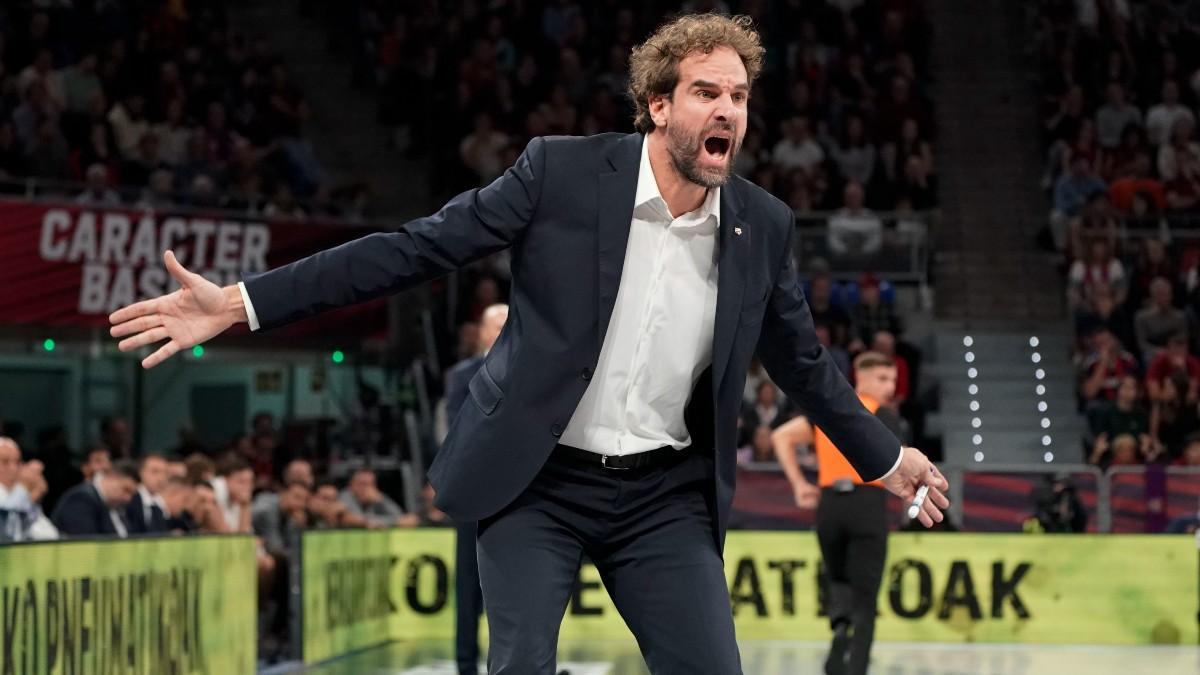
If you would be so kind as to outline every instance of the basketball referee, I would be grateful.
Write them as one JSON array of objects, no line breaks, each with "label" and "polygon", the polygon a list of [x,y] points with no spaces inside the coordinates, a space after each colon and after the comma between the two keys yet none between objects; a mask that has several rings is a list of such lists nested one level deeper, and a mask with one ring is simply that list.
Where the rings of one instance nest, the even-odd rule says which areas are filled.
[{"label": "basketball referee", "polygon": [[[772,433],[774,451],[793,488],[797,505],[802,508],[817,506],[816,530],[829,582],[828,613],[834,635],[824,671],[830,675],[866,674],[874,631],[876,606],[887,550],[886,492],[878,482],[865,483],[827,436],[802,417],[796,417]],[[897,371],[892,358],[876,352],[865,352],[857,357],[854,366],[856,392],[863,404],[899,438],[904,438],[902,419],[888,406],[895,392]],[[806,480],[795,461],[797,445],[813,445],[817,457],[819,490]]]}]

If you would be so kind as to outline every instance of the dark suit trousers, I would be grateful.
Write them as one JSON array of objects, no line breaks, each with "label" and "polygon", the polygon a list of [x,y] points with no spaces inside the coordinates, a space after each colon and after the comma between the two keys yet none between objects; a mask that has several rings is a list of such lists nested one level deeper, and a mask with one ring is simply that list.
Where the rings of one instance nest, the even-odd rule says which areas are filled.
[{"label": "dark suit trousers", "polygon": [[843,671],[849,675],[866,674],[874,634],[877,599],[885,563],[887,548],[887,494],[883,489],[872,486],[857,486],[852,492],[838,492],[830,487],[822,489],[816,520],[816,530],[829,583],[828,612],[831,626],[836,628],[839,623],[845,623],[850,634],[849,647]]},{"label": "dark suit trousers", "polygon": [[478,634],[481,614],[483,610],[483,599],[480,584],[476,545],[477,524],[473,522],[456,524],[456,566],[455,579],[456,601],[456,660],[460,675],[477,675],[479,651]]},{"label": "dark suit trousers", "polygon": [[653,675],[738,675],[741,670],[723,564],[713,536],[713,519],[706,496],[714,481],[712,456],[683,453],[665,466],[625,471],[580,464],[554,453],[526,491],[502,511],[479,523],[478,545],[479,567],[490,631],[488,670],[490,675],[551,675],[555,674],[557,636],[584,554],[595,564],[615,605],[636,639]]}]

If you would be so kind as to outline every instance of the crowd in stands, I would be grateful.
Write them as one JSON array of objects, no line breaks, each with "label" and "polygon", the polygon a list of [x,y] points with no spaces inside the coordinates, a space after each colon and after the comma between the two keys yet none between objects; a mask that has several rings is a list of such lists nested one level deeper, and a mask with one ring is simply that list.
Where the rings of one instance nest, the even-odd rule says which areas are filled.
[{"label": "crowd in stands", "polygon": [[550,134],[586,134],[633,130],[627,68],[630,49],[672,13],[706,11],[747,14],[754,18],[767,48],[767,66],[752,92],[749,122],[735,171],[782,198],[799,214],[847,209],[839,242],[860,247],[881,237],[885,223],[868,211],[921,211],[937,206],[931,106],[924,93],[927,24],[918,0],[832,0],[798,3],[710,0],[631,2],[627,1],[459,2],[451,12],[447,2],[393,3],[380,0],[354,0],[325,8],[330,34],[352,58],[360,83],[378,88],[381,120],[398,129],[409,151],[432,154],[441,191],[448,193],[490,182],[514,161],[530,138]]},{"label": "crowd in stands", "polygon": [[[110,2],[6,3],[0,10],[0,187],[6,192],[25,192],[25,181],[33,177],[47,184],[49,193],[72,196],[80,203],[168,209],[181,207],[229,209],[249,215],[272,217],[361,213],[366,192],[360,187],[334,189],[304,133],[309,114],[304,95],[262,36],[250,37],[228,26],[224,1],[181,0],[157,3]],[[68,193],[68,184],[87,184]]]},{"label": "crowd in stands", "polygon": [[24,449],[16,439],[0,434],[0,543],[40,540],[236,533],[252,534],[256,538],[260,609],[264,621],[263,648],[269,657],[287,646],[288,562],[297,552],[298,534],[306,529],[450,526],[448,518],[433,505],[432,489],[427,486],[420,496],[420,512],[409,513],[380,489],[374,469],[359,466],[343,481],[318,476],[309,460],[297,456],[284,464],[277,460],[292,455],[279,445],[272,415],[262,413],[255,418],[253,431],[232,441],[227,448],[211,453],[186,445],[168,452],[146,451],[134,457],[131,428],[122,416],[104,419],[99,440],[76,464],[59,428],[41,432],[35,447]]},{"label": "crowd in stands", "polygon": [[1075,324],[1080,407],[1089,420],[1083,458],[1100,466],[1151,464],[1200,465],[1200,317],[1200,239],[1192,238],[1200,196],[1200,147],[1195,140],[1195,106],[1200,100],[1200,24],[1194,10],[1169,2],[1134,3],[1123,0],[1060,0],[1039,3],[1039,50],[1045,66],[1042,81],[1046,166],[1043,184],[1051,193],[1050,229],[1055,246],[1066,254],[1068,282],[1067,303]]}]

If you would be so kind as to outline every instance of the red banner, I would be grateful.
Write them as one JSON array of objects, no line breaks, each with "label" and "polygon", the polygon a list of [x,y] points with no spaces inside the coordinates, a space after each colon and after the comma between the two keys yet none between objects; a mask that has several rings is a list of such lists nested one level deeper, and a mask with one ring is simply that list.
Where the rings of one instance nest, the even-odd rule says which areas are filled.
[{"label": "red banner", "polygon": [[[106,327],[108,313],[136,301],[161,295],[178,287],[162,266],[162,253],[170,248],[185,267],[221,285],[235,284],[246,273],[265,271],[372,232],[367,228],[288,221],[253,221],[202,213],[183,214],[69,204],[48,204],[0,199],[0,323],[47,326]],[[386,314],[382,299],[304,321],[272,334],[280,336],[334,338],[363,337],[385,330]]]}]

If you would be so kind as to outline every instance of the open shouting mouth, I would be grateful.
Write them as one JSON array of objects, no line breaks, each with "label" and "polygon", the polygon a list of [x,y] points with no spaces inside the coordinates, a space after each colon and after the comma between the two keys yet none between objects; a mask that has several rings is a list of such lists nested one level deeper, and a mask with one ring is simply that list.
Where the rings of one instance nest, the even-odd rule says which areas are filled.
[{"label": "open shouting mouth", "polygon": [[723,162],[728,155],[732,144],[732,140],[731,135],[727,132],[715,132],[704,139],[703,147],[706,153],[713,159],[719,162]]}]

